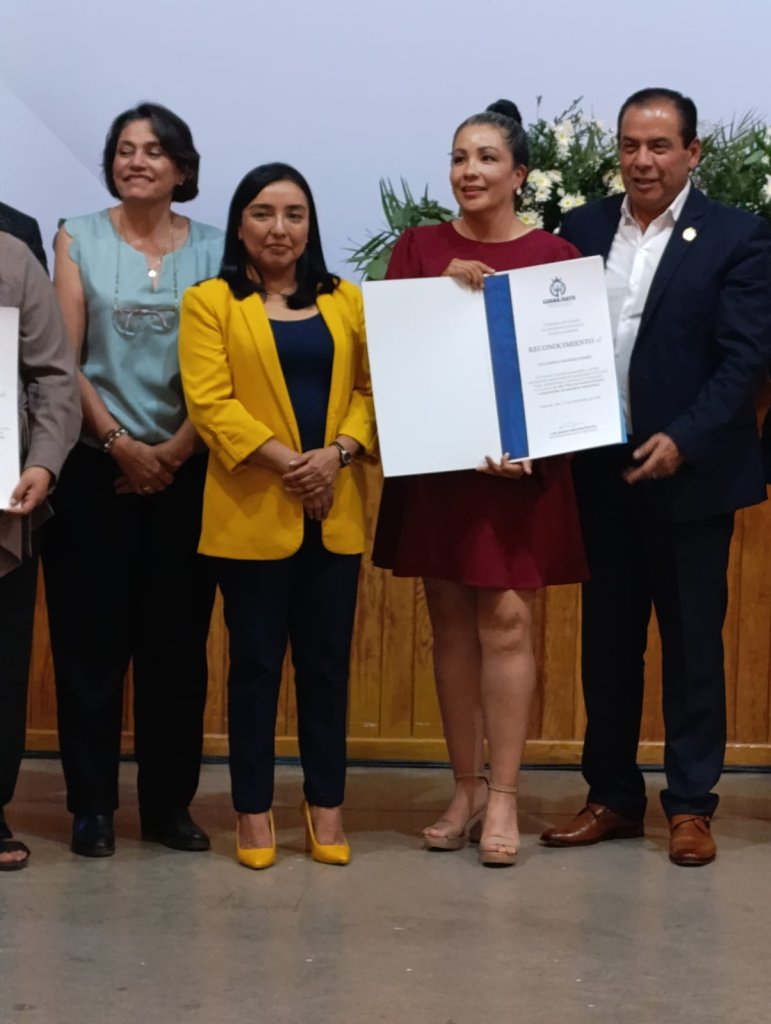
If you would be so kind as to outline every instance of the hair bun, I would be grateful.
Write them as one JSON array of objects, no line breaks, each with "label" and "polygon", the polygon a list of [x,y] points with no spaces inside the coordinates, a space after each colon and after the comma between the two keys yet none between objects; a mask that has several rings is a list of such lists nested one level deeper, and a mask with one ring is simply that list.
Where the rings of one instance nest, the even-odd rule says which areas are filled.
[{"label": "hair bun", "polygon": [[521,127],[522,119],[519,109],[516,104],[512,101],[504,99],[500,99],[490,104],[486,108],[487,112],[497,113],[510,118],[517,122]]}]

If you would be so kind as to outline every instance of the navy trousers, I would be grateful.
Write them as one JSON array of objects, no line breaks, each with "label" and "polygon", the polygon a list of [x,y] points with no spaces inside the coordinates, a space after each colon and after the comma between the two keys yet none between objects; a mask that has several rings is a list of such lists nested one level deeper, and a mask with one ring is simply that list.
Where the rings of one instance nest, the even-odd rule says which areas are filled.
[{"label": "navy trousers", "polygon": [[224,601],[224,611],[230,639],[230,669],[228,679],[230,766],[233,803],[238,814],[267,812],[273,802],[274,736],[283,658],[290,640],[295,676],[300,751],[305,780],[304,794],[310,804],[334,808],[344,801],[346,757],[346,723],[349,664],[361,556],[335,554],[323,548],[319,522],[306,520],[304,541],[298,552],[289,558],[272,561],[212,559]]},{"label": "navy trousers", "polygon": [[646,808],[644,781],[636,762],[643,702],[644,661],[651,607],[655,607],[661,639],[666,786],[661,797],[666,816],[683,813],[713,814],[719,799],[712,791],[722,772],[726,739],[726,711],[722,632],[727,603],[727,571],[734,513],[683,523],[671,523],[658,516],[649,489],[657,483],[628,485],[620,475],[630,460],[627,448],[618,447],[576,456],[573,469],[591,578],[583,587],[582,620],[582,671],[587,720],[582,766],[590,791],[588,800],[606,805],[629,819],[642,819]]}]

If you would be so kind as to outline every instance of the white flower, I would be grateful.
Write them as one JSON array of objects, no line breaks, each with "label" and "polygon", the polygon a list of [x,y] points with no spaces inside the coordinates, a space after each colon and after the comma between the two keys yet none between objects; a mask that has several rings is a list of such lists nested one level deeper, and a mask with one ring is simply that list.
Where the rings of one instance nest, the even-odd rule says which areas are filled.
[{"label": "white flower", "polygon": [[537,189],[546,185],[549,180],[548,174],[538,169],[533,169],[529,171],[527,184]]},{"label": "white flower", "polygon": [[585,197],[579,193],[575,194],[567,193],[559,200],[559,207],[562,213],[566,213],[569,211],[586,203]]},{"label": "white flower", "polygon": [[761,165],[768,166],[771,162],[771,158],[768,154],[764,154],[760,160]]},{"label": "white flower", "polygon": [[553,130],[555,134],[560,133],[568,134],[572,137],[575,133],[575,128],[572,120],[570,119],[559,121],[555,121],[553,125]]},{"label": "white flower", "polygon": [[764,197],[766,201],[771,202],[771,175],[767,175],[765,185],[762,190]]},{"label": "white flower", "polygon": [[574,139],[574,128],[570,121],[557,122],[552,126],[552,130],[559,154],[563,156],[567,154]]},{"label": "white flower", "polygon": [[543,228],[543,218],[539,211],[532,209],[518,211],[518,216],[521,222],[529,227],[539,228]]},{"label": "white flower", "polygon": [[618,172],[608,171],[603,177],[603,181],[610,195],[623,193],[625,190],[624,184],[620,173]]},{"label": "white flower", "polygon": [[561,170],[557,169],[552,169],[545,172],[546,175],[552,182],[557,183],[561,182],[563,177]]},{"label": "white flower", "polygon": [[546,202],[550,198],[553,184],[550,172],[544,172],[536,169],[529,172],[527,184],[528,191],[532,193],[534,201],[538,203]]}]

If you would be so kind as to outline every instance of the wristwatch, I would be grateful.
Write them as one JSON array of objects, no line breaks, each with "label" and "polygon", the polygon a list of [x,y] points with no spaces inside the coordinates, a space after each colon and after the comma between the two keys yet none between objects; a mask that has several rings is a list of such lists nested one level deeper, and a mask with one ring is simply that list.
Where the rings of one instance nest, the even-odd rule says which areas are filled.
[{"label": "wristwatch", "polygon": [[342,444],[336,440],[331,443],[338,449],[341,467],[347,466],[351,464],[353,460],[353,454]]}]

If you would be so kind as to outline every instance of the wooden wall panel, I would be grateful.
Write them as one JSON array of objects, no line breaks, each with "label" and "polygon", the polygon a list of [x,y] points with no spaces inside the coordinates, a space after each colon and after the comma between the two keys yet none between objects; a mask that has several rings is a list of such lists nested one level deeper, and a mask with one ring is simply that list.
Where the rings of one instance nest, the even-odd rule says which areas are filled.
[{"label": "wooden wall panel", "polygon": [[412,735],[417,739],[431,739],[437,737],[437,725],[441,729],[441,719],[434,681],[432,659],[432,637],[424,589],[422,583],[418,583],[416,589],[416,612],[413,675],[414,682],[412,710]]},{"label": "wooden wall panel", "polygon": [[412,708],[415,677],[415,646],[418,610],[417,595],[417,581],[412,579],[397,579],[386,575],[384,582],[384,597],[381,640],[382,646],[380,689],[381,694],[379,728],[379,736],[384,737],[406,738],[412,735]]},{"label": "wooden wall panel", "polygon": [[357,737],[374,737],[379,734],[380,722],[380,683],[383,667],[382,627],[384,608],[384,574],[371,571],[363,571],[360,580],[357,611],[351,657],[352,666],[356,666],[358,684],[350,689],[349,710],[349,735]]},{"label": "wooden wall panel", "polygon": [[32,749],[56,749],[56,705],[52,656],[48,639],[48,621],[45,603],[43,582],[41,573],[38,586],[36,614],[33,637],[28,704],[28,746]]},{"label": "wooden wall panel", "polygon": [[733,552],[739,583],[732,609],[736,627],[732,643],[726,643],[734,674],[732,698],[729,702],[729,738],[752,743],[766,743],[771,737],[769,730],[769,666],[771,633],[769,618],[771,603],[771,534],[763,505],[743,512],[740,542],[734,545]]},{"label": "wooden wall panel", "polygon": [[531,721],[530,734],[536,736],[575,737],[577,727],[583,731],[583,708],[580,684],[580,604],[577,587],[554,587],[540,595],[540,644],[535,644],[539,680],[538,693],[541,697],[536,706]]},{"label": "wooden wall panel", "polygon": [[[446,758],[431,666],[431,637],[422,585],[418,581],[396,580],[372,567],[368,555],[364,558],[352,656],[349,722],[349,756],[377,760],[432,761]],[[731,594],[725,632],[729,730],[728,763],[771,766],[771,502],[738,514],[730,567]],[[525,761],[535,764],[578,764],[585,721],[580,682],[580,600],[578,587],[558,587],[538,594],[533,606],[533,630],[539,677]],[[57,750],[54,686],[42,584],[39,595],[30,685],[28,747],[33,750]],[[205,724],[207,754],[224,755],[227,751],[227,715],[225,685],[227,670],[227,636],[218,599],[209,640],[210,685]],[[646,689],[640,751],[642,763],[661,763],[663,730],[661,719],[660,648],[655,622],[652,618],[646,662]],[[287,660],[279,705],[277,753],[296,754],[296,715],[291,668]],[[377,469],[367,470],[369,520],[373,529],[381,483]],[[124,749],[131,749],[130,693],[127,689],[124,729]]]}]

